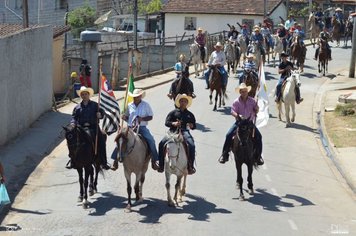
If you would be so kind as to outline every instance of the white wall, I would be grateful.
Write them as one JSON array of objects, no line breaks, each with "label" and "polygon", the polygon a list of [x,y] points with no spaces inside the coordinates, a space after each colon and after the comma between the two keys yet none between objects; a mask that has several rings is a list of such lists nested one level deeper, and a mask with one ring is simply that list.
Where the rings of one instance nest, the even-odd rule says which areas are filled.
[{"label": "white wall", "polygon": [[[205,15],[197,14],[177,14],[165,13],[165,36],[170,37],[179,35],[183,35],[184,32],[189,35],[198,33],[196,30],[184,30],[184,25],[185,17],[197,17],[196,27],[201,27],[209,33],[213,33],[220,32],[224,30],[228,31],[229,29],[227,25],[228,24],[237,26],[237,21],[241,24],[243,19],[253,19],[255,24],[263,21],[263,16],[251,16],[223,15],[203,14]],[[239,30],[239,27],[236,28]]]},{"label": "white wall", "polygon": [[0,103],[0,146],[16,136],[27,128],[43,113],[51,109],[52,103],[53,85],[52,72],[52,45],[53,31],[51,26],[44,26],[39,28],[29,29],[20,33],[5,37],[0,38],[0,72],[0,92],[1,96]]}]

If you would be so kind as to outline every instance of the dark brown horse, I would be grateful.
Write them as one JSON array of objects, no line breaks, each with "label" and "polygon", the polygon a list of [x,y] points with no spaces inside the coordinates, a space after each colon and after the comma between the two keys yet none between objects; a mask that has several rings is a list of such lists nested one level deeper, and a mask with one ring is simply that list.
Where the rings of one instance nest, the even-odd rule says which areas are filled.
[{"label": "dark brown horse", "polygon": [[219,71],[218,67],[214,65],[211,65],[210,68],[211,68],[211,72],[209,78],[210,96],[209,94],[210,101],[209,103],[211,106],[212,102],[212,95],[215,89],[216,93],[215,94],[215,104],[213,110],[214,111],[218,110],[217,109],[217,101],[219,97],[219,107],[221,107],[221,103],[224,107],[225,105],[225,97],[227,97],[225,93],[226,89],[223,85],[222,80],[222,76]]},{"label": "dark brown horse", "polygon": [[323,40],[320,40],[319,45],[320,47],[318,57],[318,71],[319,73],[323,71],[323,75],[324,77],[326,72],[327,74],[328,69],[328,56],[327,45],[327,41]]},{"label": "dark brown horse", "polygon": [[292,42],[291,51],[291,55],[292,63],[295,64],[295,60],[297,62],[296,64],[298,68],[302,73],[303,71],[304,66],[306,51],[306,47],[302,43],[299,35],[297,35],[293,37]]},{"label": "dark brown horse", "polygon": [[244,73],[243,78],[241,82],[245,83],[247,86],[251,86],[251,90],[249,91],[248,95],[254,98],[256,94],[256,91],[258,86],[259,80],[253,72],[252,70],[244,70]]},{"label": "dark brown horse", "polygon": [[255,153],[253,137],[254,133],[254,126],[251,120],[246,119],[244,120],[240,120],[233,143],[232,150],[234,154],[235,165],[237,172],[237,186],[240,190],[240,194],[239,199],[244,200],[245,198],[243,192],[242,164],[247,164],[248,174],[247,180],[248,182],[248,187],[250,195],[254,195],[252,176],[253,171],[253,167],[258,167],[254,158],[254,151]]},{"label": "dark brown horse", "polygon": [[[69,152],[69,156],[74,166],[77,171],[79,176],[80,194],[78,198],[78,202],[82,202],[83,208],[87,208],[89,204],[87,199],[88,197],[87,190],[89,185],[89,195],[91,196],[97,192],[97,184],[98,174],[102,171],[100,167],[100,159],[96,156],[95,156],[93,139],[88,134],[85,129],[80,126],[73,126],[69,125],[63,128],[65,131],[65,136]],[[95,177],[94,174],[94,170],[93,165],[95,168]],[[84,179],[83,176],[83,169],[84,171]]]},{"label": "dark brown horse", "polygon": [[341,23],[337,20],[335,16],[333,16],[331,22],[333,27],[332,30],[332,36],[333,40],[335,40],[337,44],[338,47],[340,44],[340,39],[342,34],[341,29]]}]

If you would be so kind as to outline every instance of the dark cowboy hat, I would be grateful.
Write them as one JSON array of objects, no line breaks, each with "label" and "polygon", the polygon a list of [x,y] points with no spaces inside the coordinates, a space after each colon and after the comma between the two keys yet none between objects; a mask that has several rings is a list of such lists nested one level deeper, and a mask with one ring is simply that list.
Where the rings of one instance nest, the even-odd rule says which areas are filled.
[{"label": "dark cowboy hat", "polygon": [[281,57],[288,57],[289,55],[287,53],[283,52],[281,53]]}]

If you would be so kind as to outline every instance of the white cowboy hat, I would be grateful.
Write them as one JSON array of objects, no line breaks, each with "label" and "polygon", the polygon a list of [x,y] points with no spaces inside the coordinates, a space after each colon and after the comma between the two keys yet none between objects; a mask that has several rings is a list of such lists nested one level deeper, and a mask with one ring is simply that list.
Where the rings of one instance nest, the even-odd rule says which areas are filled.
[{"label": "white cowboy hat", "polygon": [[82,92],[88,92],[90,97],[94,95],[94,90],[92,88],[84,86],[81,86],[79,90],[76,90],[77,95],[80,97]]},{"label": "white cowboy hat", "polygon": [[185,94],[178,94],[175,100],[175,104],[177,108],[178,107],[179,109],[180,105],[180,100],[183,99],[187,99],[188,102],[187,107],[187,108],[191,106],[192,102],[192,97]]},{"label": "white cowboy hat", "polygon": [[180,62],[181,61],[185,60],[185,55],[183,54],[182,53],[179,57]]},{"label": "white cowboy hat", "polygon": [[254,33],[256,31],[260,31],[260,27],[259,26],[255,26],[253,29]]},{"label": "white cowboy hat", "polygon": [[281,24],[277,24],[279,25],[277,26],[284,27],[284,25],[280,23]]},{"label": "white cowboy hat", "polygon": [[198,27],[197,31],[203,31],[203,28],[202,27]]},{"label": "white cowboy hat", "polygon": [[336,11],[341,11],[343,10],[339,7],[334,10]]},{"label": "white cowboy hat", "polygon": [[246,84],[244,83],[242,83],[238,86],[240,87],[235,88],[235,92],[238,93],[240,93],[241,90],[247,89],[247,93],[248,92],[251,90],[251,86],[246,86]]},{"label": "white cowboy hat", "polygon": [[223,45],[222,46],[221,42],[217,42],[215,46],[214,44],[214,48],[218,47],[222,47]]},{"label": "white cowboy hat", "polygon": [[134,89],[132,93],[130,92],[128,92],[129,96],[134,97],[142,96],[142,99],[145,95],[145,91],[142,89]]}]

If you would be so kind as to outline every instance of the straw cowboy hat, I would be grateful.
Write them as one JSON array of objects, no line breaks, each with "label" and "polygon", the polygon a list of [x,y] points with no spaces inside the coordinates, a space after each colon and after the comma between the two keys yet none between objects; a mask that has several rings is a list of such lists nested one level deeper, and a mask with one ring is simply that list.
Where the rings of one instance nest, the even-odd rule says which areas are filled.
[{"label": "straw cowboy hat", "polygon": [[182,53],[179,57],[180,62],[181,61],[185,60],[185,55],[183,54]]},{"label": "straw cowboy hat", "polygon": [[240,87],[235,88],[235,92],[238,93],[240,93],[241,90],[245,90],[246,89],[248,93],[251,89],[251,86],[246,86],[246,84],[244,83],[242,83],[238,86]]},{"label": "straw cowboy hat", "polygon": [[187,108],[191,106],[192,102],[192,97],[191,97],[186,94],[178,94],[175,100],[175,104],[177,108],[178,107],[179,109],[180,105],[180,100],[183,99],[187,99],[188,102],[187,107]]},{"label": "straw cowboy hat", "polygon": [[256,31],[260,31],[260,27],[257,25],[255,25],[253,29],[254,33]]},{"label": "straw cowboy hat", "polygon": [[128,92],[129,96],[133,97],[137,97],[142,96],[142,99],[145,95],[145,91],[142,89],[134,89],[132,93],[130,92]]},{"label": "straw cowboy hat", "polygon": [[250,53],[246,55],[246,58],[251,58],[255,59],[255,56],[252,54]]},{"label": "straw cowboy hat", "polygon": [[202,27],[198,27],[197,31],[203,31],[203,28]]},{"label": "straw cowboy hat", "polygon": [[284,27],[284,25],[280,23],[279,22],[278,26],[283,27]]},{"label": "straw cowboy hat", "polygon": [[341,11],[343,10],[339,7],[334,10],[336,11]]},{"label": "straw cowboy hat", "polygon": [[75,72],[72,72],[70,77],[72,78],[76,78],[78,76],[77,73],[78,72],[73,71]]},{"label": "straw cowboy hat", "polygon": [[77,95],[80,96],[81,96],[81,93],[84,92],[88,92],[90,97],[94,95],[94,90],[92,88],[84,86],[81,86],[79,90],[76,90]]},{"label": "straw cowboy hat", "polygon": [[222,42],[217,42],[215,46],[214,44],[214,48],[218,47],[222,47],[224,46],[220,43]]}]

